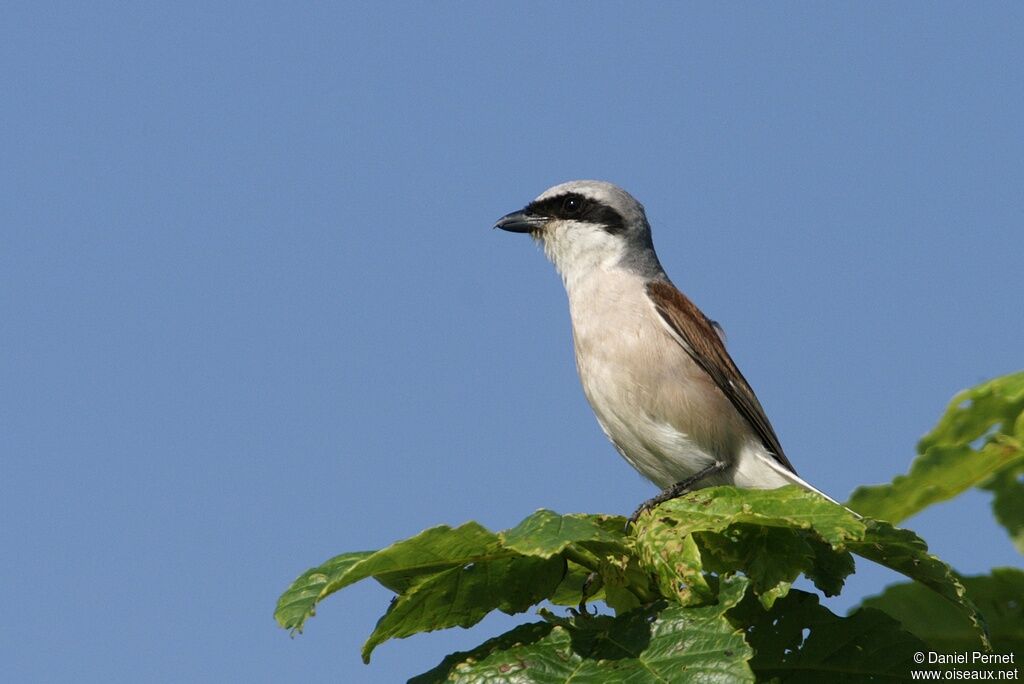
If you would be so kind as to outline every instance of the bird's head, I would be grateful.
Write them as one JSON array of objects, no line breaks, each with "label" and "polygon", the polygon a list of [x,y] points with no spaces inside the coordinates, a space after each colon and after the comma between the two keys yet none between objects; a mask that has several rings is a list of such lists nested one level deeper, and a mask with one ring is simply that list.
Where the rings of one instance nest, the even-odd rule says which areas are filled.
[{"label": "bird's head", "polygon": [[521,210],[510,213],[498,220],[494,227],[512,232],[527,233],[542,244],[545,253],[566,280],[588,275],[596,269],[628,268],[645,277],[656,277],[663,272],[652,247],[650,228],[642,205],[626,191],[609,182],[592,180],[577,180],[560,184],[547,190]]}]

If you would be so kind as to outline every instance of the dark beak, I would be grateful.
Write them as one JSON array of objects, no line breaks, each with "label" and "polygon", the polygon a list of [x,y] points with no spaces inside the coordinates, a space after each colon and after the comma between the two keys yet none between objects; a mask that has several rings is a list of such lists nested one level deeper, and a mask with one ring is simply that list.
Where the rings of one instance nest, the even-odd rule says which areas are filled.
[{"label": "dark beak", "polygon": [[497,221],[493,228],[499,228],[506,231],[521,233],[531,233],[541,227],[548,221],[547,217],[529,214],[521,210],[506,215]]}]

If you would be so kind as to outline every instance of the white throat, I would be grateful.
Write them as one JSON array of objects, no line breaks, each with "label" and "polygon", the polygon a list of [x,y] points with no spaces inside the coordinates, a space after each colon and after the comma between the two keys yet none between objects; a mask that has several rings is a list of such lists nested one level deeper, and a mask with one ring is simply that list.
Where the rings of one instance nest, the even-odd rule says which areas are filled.
[{"label": "white throat", "polygon": [[627,246],[621,237],[607,233],[599,225],[575,223],[571,225],[560,222],[548,226],[543,237],[539,237],[546,255],[561,276],[571,298],[583,283],[594,278],[600,278],[608,273],[623,270],[621,265],[626,254]]}]

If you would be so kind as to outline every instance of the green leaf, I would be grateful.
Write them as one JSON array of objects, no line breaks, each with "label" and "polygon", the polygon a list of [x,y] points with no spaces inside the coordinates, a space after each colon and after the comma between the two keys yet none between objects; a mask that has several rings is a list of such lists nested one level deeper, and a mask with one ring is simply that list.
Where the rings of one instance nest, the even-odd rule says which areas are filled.
[{"label": "green leaf", "polygon": [[1007,468],[995,475],[983,488],[994,493],[992,505],[994,515],[999,523],[1005,527],[1018,551],[1024,555],[1024,480],[1024,464],[1014,468]]},{"label": "green leaf", "polygon": [[454,626],[470,627],[494,609],[514,614],[548,598],[577,604],[582,596],[582,585],[591,570],[601,570],[604,588],[595,598],[603,598],[619,612],[630,609],[651,598],[650,579],[640,571],[625,542],[624,519],[612,516],[560,515],[542,509],[502,534],[495,534],[472,522],[456,528],[441,525],[381,550],[344,554],[302,574],[281,597],[274,615],[283,627],[300,631],[306,620],[314,614],[318,601],[354,582],[371,577],[398,594],[363,647],[363,658],[368,660],[375,647],[387,639]]},{"label": "green leaf", "polygon": [[637,547],[641,560],[657,577],[662,594],[676,597],[685,605],[710,602],[715,594],[704,576],[705,572],[727,573],[741,571],[751,579],[754,590],[767,607],[786,592],[802,571],[824,591],[836,594],[853,568],[853,560],[843,546],[849,541],[863,538],[865,523],[854,513],[802,488],[791,486],[773,490],[755,490],[720,487],[702,489],[664,503],[649,515],[642,516],[635,529]]},{"label": "green leaf", "polygon": [[788,592],[793,581],[805,570],[813,565],[814,551],[801,533],[786,529],[743,524],[732,525],[725,533],[696,533],[705,571],[725,573],[740,569],[750,578],[752,587],[767,608],[776,600]]},{"label": "green leaf", "polygon": [[[882,594],[865,599],[861,605],[882,610],[900,622],[904,628],[928,643],[935,652],[949,653],[979,650],[982,645],[975,628],[960,610],[917,583],[903,583],[889,586]],[[1024,571],[1014,568],[997,568],[989,575],[960,578],[971,600],[986,619],[993,647],[997,652],[1018,654],[1018,658],[1024,656]]]},{"label": "green leaf", "polygon": [[711,603],[715,601],[715,593],[704,577],[702,555],[693,535],[676,531],[673,519],[669,517],[659,518],[657,523],[652,523],[649,517],[638,522],[636,533],[636,546],[640,556],[641,567],[647,568],[656,578],[660,594],[665,597],[673,598],[683,605],[695,605]]},{"label": "green leaf", "polygon": [[599,571],[603,588],[603,597],[608,606],[620,614],[636,608],[645,603],[649,603],[660,597],[653,586],[649,574],[642,568],[638,558],[634,554],[616,556],[607,554],[601,561]]},{"label": "green leaf", "polygon": [[914,461],[908,474],[896,476],[890,484],[858,487],[846,505],[863,515],[896,523],[909,517],[934,504],[951,499],[970,488],[981,485],[994,474],[1024,462],[1024,452],[1017,442],[998,442],[993,441],[977,451],[968,445],[940,445],[929,447]]},{"label": "green leaf", "polygon": [[753,675],[746,662],[753,654],[740,632],[725,618],[725,612],[736,605],[743,596],[746,582],[743,578],[732,578],[721,585],[720,604],[700,607],[667,606],[662,602],[648,608],[629,612],[614,618],[607,616],[566,619],[550,617],[555,626],[537,624],[519,628],[472,651],[449,656],[435,669],[412,680],[416,684],[440,682],[472,683],[488,681],[535,682],[545,684],[592,684],[614,682],[637,684],[691,681],[731,683],[754,682]]},{"label": "green leaf", "polygon": [[895,528],[887,522],[869,520],[864,540],[848,542],[847,546],[855,553],[903,574],[928,587],[961,611],[976,633],[981,643],[989,645],[983,619],[966,595],[966,590],[949,566],[927,552],[927,544],[911,531]]},{"label": "green leaf", "polygon": [[725,486],[702,489],[664,503],[652,513],[642,517],[641,522],[653,523],[657,517],[671,516],[678,531],[685,534],[695,531],[710,531],[719,532],[736,523],[748,523],[762,526],[813,530],[817,536],[832,544],[841,544],[847,539],[860,537],[865,526],[858,517],[843,507],[835,504],[815,493],[794,485],[781,488],[768,490],[747,489]]},{"label": "green leaf", "polygon": [[301,632],[305,620],[315,614],[316,603],[325,595],[325,588],[333,582],[338,583],[351,574],[352,568],[373,555],[372,551],[347,553],[337,556],[316,567],[307,571],[294,581],[279,599],[275,612],[275,618],[281,627]]},{"label": "green leaf", "polygon": [[721,575],[739,571],[751,579],[751,589],[766,608],[789,591],[790,585],[802,571],[824,591],[837,594],[846,576],[854,569],[850,551],[923,583],[961,610],[984,642],[983,623],[958,580],[947,565],[927,552],[927,545],[912,532],[895,528],[887,522],[865,519],[814,494],[795,487],[772,490],[742,490],[727,486],[699,490],[663,504],[638,522],[637,545],[643,562],[658,576],[662,594],[677,597],[685,605],[712,600],[714,592],[703,573],[715,572]]},{"label": "green leaf", "polygon": [[804,574],[827,596],[835,596],[841,592],[846,577],[854,572],[855,568],[853,556],[848,552],[840,552],[826,542],[807,536],[806,540],[814,553],[810,568],[803,569]]},{"label": "green leaf", "polygon": [[590,543],[618,547],[624,554],[625,550],[624,519],[617,516],[575,514],[571,515],[560,515],[549,510],[541,509],[525,519],[515,527],[500,534],[506,548],[516,551],[523,554],[548,558],[561,553],[572,544]]},{"label": "green leaf", "polygon": [[[908,474],[898,476],[889,484],[861,487],[854,491],[847,505],[863,515],[896,523],[936,503],[950,499],[970,488],[981,485],[998,472],[1024,464],[1024,420],[1020,419],[1024,411],[1024,371],[992,380],[958,394],[934,429],[919,442],[915,459]],[[980,447],[974,444],[980,439],[984,442]]]},{"label": "green leaf", "polygon": [[364,645],[362,651],[363,662],[369,662],[370,656],[376,646],[391,638],[403,638],[416,633],[457,626],[466,628],[474,625],[495,608],[509,614],[521,612],[551,595],[562,580],[565,564],[561,558],[543,558],[517,555],[509,558],[468,563],[426,577],[395,599]]},{"label": "green leaf", "polygon": [[816,595],[794,589],[767,610],[751,595],[727,615],[746,631],[746,639],[756,652],[750,663],[759,680],[791,684],[817,684],[821,682],[858,684],[862,682],[906,680],[913,665],[913,654],[927,649],[922,641],[902,629],[897,621],[880,611],[865,608],[844,619],[820,605]]},{"label": "green leaf", "polygon": [[284,628],[300,631],[308,618],[314,615],[317,603],[327,596],[355,582],[373,576],[391,590],[398,592],[406,591],[420,577],[463,565],[503,559],[518,555],[502,548],[498,536],[473,521],[454,529],[447,526],[430,528],[416,536],[375,552],[359,552],[340,555],[302,574],[279,599],[275,615],[278,622]]},{"label": "green leaf", "polygon": [[1015,434],[1014,424],[1024,409],[1024,370],[990,380],[960,393],[954,397],[944,415],[931,433],[922,439],[920,445],[923,449],[942,444],[968,444],[978,439],[995,427],[1004,434]]},{"label": "green leaf", "polygon": [[[513,649],[527,650],[550,634],[555,627],[546,621],[520,625],[500,636],[490,639],[476,648],[469,651],[454,653],[448,656],[437,666],[431,670],[410,679],[407,684],[440,684],[448,682],[463,681],[480,682],[485,680],[480,677],[473,678],[471,670],[490,656],[507,652]],[[490,681],[501,681],[500,677]],[[535,666],[534,670],[542,669]]]},{"label": "green leaf", "polygon": [[[561,606],[577,606],[580,602],[585,582],[590,574],[590,570],[573,562],[568,562],[565,573],[560,583],[547,599],[553,604]],[[592,600],[599,600],[604,596],[600,590],[587,597]]]},{"label": "green leaf", "polygon": [[587,598],[592,601],[603,600],[617,612],[624,612],[640,605],[640,596],[651,599],[649,578],[641,571],[628,546],[625,531],[625,519],[619,516],[574,514],[562,515],[542,509],[525,519],[517,526],[499,535],[507,548],[526,554],[545,558],[560,554],[568,560],[568,570],[563,580],[549,599],[557,605],[577,605],[581,600],[584,581],[591,572],[597,571],[601,577],[592,586]]}]

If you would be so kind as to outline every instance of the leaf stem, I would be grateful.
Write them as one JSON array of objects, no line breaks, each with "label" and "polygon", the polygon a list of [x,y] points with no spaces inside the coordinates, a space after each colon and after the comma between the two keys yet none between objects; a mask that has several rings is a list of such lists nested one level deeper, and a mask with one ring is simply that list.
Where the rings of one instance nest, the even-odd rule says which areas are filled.
[{"label": "leaf stem", "polygon": [[563,552],[564,557],[593,572],[598,572],[600,567],[600,560],[592,553],[583,549],[579,548],[574,545],[568,545]]},{"label": "leaf stem", "polygon": [[[570,544],[563,552],[565,558],[593,572],[600,573],[601,562],[599,558],[592,553],[586,550]],[[639,601],[644,604],[650,603],[660,597],[651,594],[646,587],[627,582],[624,587],[636,596]]]}]

